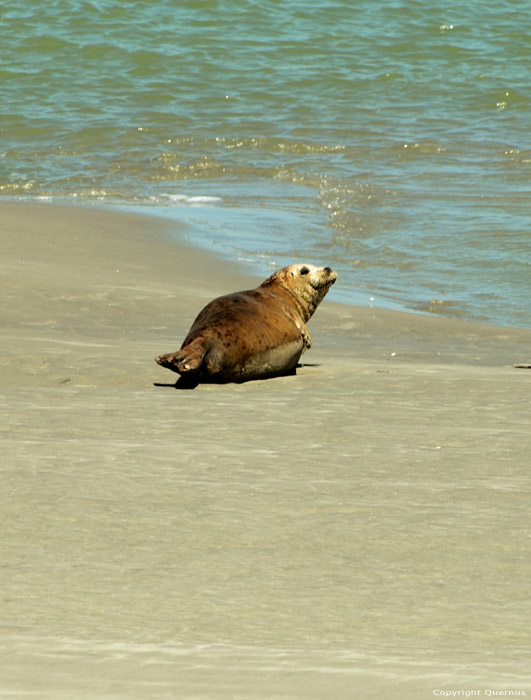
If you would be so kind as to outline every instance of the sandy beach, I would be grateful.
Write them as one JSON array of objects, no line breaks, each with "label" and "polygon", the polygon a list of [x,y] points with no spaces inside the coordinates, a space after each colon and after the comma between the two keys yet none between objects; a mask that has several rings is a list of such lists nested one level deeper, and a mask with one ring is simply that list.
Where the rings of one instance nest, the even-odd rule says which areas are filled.
[{"label": "sandy beach", "polygon": [[436,690],[531,690],[528,669],[531,617],[529,610],[531,532],[529,497],[531,371],[513,368],[515,362],[531,362],[531,331],[334,303],[334,287],[309,324],[313,345],[295,376],[236,385],[200,386],[191,392],[174,389],[176,376],[154,364],[155,355],[177,349],[198,311],[214,296],[255,286],[262,280],[176,239],[176,224],[161,219],[78,206],[1,202],[0,209],[2,305],[1,370],[2,490],[0,697],[55,700],[104,698],[271,699],[431,698]]}]

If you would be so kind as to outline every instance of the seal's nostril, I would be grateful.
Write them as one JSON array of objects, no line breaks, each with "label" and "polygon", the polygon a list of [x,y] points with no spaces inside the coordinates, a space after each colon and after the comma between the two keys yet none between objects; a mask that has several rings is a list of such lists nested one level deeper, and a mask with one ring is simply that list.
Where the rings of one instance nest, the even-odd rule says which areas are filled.
[{"label": "seal's nostril", "polygon": [[332,271],[332,269],[331,268],[327,266],[326,268],[325,266],[325,271],[330,274]]}]

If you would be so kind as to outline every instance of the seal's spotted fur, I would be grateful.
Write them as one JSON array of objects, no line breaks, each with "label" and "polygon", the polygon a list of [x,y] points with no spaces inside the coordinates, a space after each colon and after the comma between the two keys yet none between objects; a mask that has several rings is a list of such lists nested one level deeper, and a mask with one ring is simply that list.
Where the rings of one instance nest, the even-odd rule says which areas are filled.
[{"label": "seal's spotted fur", "polygon": [[157,357],[155,361],[164,367],[196,381],[238,382],[286,374],[294,370],[301,355],[312,344],[305,325],[338,276],[330,267],[317,267],[310,264],[296,264],[278,270],[255,289],[222,296],[209,303],[198,315],[179,351]]}]

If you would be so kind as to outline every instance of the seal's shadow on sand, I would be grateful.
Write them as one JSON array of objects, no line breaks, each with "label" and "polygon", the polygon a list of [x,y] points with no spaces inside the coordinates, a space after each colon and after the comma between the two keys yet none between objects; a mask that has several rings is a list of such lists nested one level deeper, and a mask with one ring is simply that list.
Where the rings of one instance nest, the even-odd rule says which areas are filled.
[{"label": "seal's shadow on sand", "polygon": [[200,382],[197,378],[187,377],[181,377],[174,383],[154,383],[153,385],[156,387],[161,387],[179,389],[189,390],[194,389],[198,386]]},{"label": "seal's shadow on sand", "polygon": [[[196,388],[201,383],[210,384],[217,383],[212,381],[200,381],[197,377],[185,376],[180,377],[175,383],[160,383],[156,382],[152,385],[156,387],[170,388],[182,390],[191,390]],[[296,375],[296,369],[304,367],[316,367],[321,366],[318,364],[305,363],[301,364],[298,364],[296,368],[285,374],[276,376],[292,376]],[[246,380],[248,381],[238,383],[245,383],[258,380]]]}]

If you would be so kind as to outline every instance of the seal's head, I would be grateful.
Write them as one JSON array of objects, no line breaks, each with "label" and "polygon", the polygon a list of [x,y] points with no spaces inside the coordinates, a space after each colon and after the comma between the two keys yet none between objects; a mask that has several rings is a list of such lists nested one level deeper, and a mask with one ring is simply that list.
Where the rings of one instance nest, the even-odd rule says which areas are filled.
[{"label": "seal's head", "polygon": [[329,267],[318,267],[308,263],[290,265],[277,271],[262,283],[261,288],[274,290],[289,300],[291,304],[295,307],[305,322],[311,317],[337,278],[337,273]]}]

